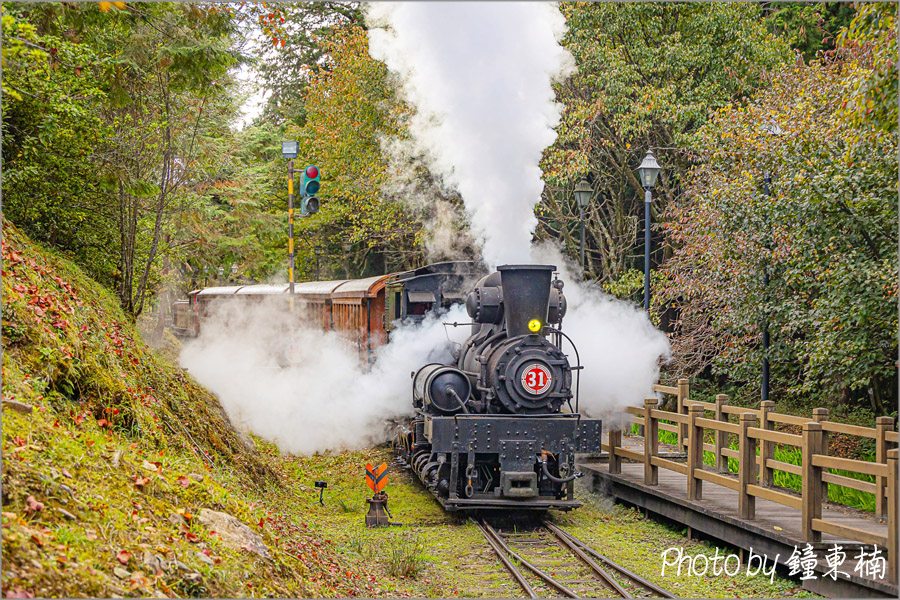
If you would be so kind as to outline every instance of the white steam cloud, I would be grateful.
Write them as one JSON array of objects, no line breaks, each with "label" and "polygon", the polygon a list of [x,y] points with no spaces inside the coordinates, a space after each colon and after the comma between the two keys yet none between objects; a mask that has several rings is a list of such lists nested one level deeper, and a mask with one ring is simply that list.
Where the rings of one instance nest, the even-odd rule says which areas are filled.
[{"label": "white steam cloud", "polygon": [[298,328],[293,337],[297,355],[295,366],[280,369],[275,359],[277,352],[292,338],[284,326],[286,319],[283,306],[261,305],[252,308],[223,305],[214,317],[204,322],[201,336],[184,347],[179,361],[199,382],[216,394],[234,424],[275,443],[282,452],[298,454],[361,448],[387,440],[392,419],[412,414],[411,373],[427,363],[449,361],[450,338],[460,343],[464,328],[445,328],[440,321],[466,321],[465,309],[461,306],[440,317],[429,316],[420,326],[408,325],[392,332],[392,342],[377,349],[375,362],[368,371],[360,361],[356,345],[332,333],[313,328],[318,322],[315,318],[297,319],[310,324]]},{"label": "white steam cloud", "polygon": [[409,126],[415,143],[429,159],[431,169],[460,192],[471,219],[474,235],[483,241],[483,257],[491,265],[526,261],[536,222],[532,209],[540,200],[543,187],[539,165],[543,150],[555,140],[560,113],[551,84],[574,71],[574,59],[559,43],[565,31],[565,21],[554,4],[525,2],[407,2],[368,4],[370,54],[399,76],[404,96],[418,109]]}]

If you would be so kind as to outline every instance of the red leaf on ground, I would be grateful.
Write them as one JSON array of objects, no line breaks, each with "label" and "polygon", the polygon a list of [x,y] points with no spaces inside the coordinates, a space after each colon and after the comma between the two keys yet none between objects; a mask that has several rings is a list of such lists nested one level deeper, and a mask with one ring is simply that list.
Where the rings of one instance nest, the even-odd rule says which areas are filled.
[{"label": "red leaf on ground", "polygon": [[99,419],[97,422],[98,426],[100,427],[104,427],[108,425],[109,423],[109,421],[105,419]]},{"label": "red leaf on ground", "polygon": [[23,438],[19,436],[15,436],[13,439],[14,444],[19,447],[24,446],[26,443],[26,439]]},{"label": "red leaf on ground", "polygon": [[126,550],[121,550],[116,556],[117,560],[123,565],[127,565],[129,561],[131,554]]},{"label": "red leaf on ground", "polygon": [[32,593],[26,590],[22,590],[21,588],[17,588],[14,590],[8,590],[6,593],[5,598],[12,599],[30,599],[35,597]]},{"label": "red leaf on ground", "polygon": [[25,511],[28,515],[39,511],[44,508],[44,504],[38,501],[30,494],[26,499],[26,505]]},{"label": "red leaf on ground", "polygon": [[265,519],[264,518],[260,518],[258,525],[261,528],[263,528],[265,523]]},{"label": "red leaf on ground", "polygon": [[177,478],[176,483],[186,488],[187,487],[189,486],[191,482],[189,478],[185,476],[180,476],[182,477]]},{"label": "red leaf on ground", "polygon": [[189,532],[185,534],[185,538],[190,542],[192,543],[196,543],[200,541],[200,538],[196,535],[190,532]]}]

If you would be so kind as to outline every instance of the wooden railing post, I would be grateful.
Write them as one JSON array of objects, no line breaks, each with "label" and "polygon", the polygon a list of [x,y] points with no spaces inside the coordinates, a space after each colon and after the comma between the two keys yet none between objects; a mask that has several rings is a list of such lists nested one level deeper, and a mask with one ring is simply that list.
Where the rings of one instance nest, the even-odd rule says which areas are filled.
[{"label": "wooden railing post", "polygon": [[[728,447],[728,432],[717,430],[715,433],[715,461],[717,472],[722,473],[729,473],[727,457],[722,455],[722,449]],[[722,394],[718,394],[715,398],[715,419],[719,421],[728,422],[728,415],[724,412],[723,407],[728,404],[729,399],[728,395]]]},{"label": "wooden railing post", "polygon": [[887,547],[888,569],[888,578],[890,582],[896,585],[898,581],[898,528],[900,524],[898,520],[898,449],[891,449],[887,454],[888,475],[887,482],[887,520],[888,540]]},{"label": "wooden railing post", "polygon": [[[893,417],[882,416],[876,418],[876,435],[875,439],[876,449],[876,462],[884,464],[887,464],[887,448],[886,433],[893,428]],[[886,479],[882,477],[875,477],[876,493],[875,492],[876,509],[875,513],[883,523],[886,515],[885,490]]]},{"label": "wooden railing post", "polygon": [[822,445],[823,433],[821,423],[807,422],[802,425],[802,480],[801,487],[802,497],[801,501],[802,509],[802,531],[803,539],[808,542],[821,542],[821,533],[813,530],[812,525],[813,519],[821,519],[822,509],[822,469],[812,465],[812,457],[817,454],[822,454]]},{"label": "wooden railing post", "polygon": [[[821,424],[823,421],[827,421],[829,414],[829,409],[825,408],[815,408],[813,411],[813,421]],[[823,430],[820,453],[825,455],[829,455],[829,434]],[[824,481],[822,483],[822,501],[825,502],[828,500],[828,483]],[[827,472],[827,468],[825,470],[820,472]]]},{"label": "wooden railing post", "polygon": [[688,500],[698,500],[702,498],[702,480],[695,476],[695,471],[702,468],[703,464],[703,429],[696,424],[697,417],[702,417],[705,408],[698,404],[693,404],[688,407],[688,415],[689,419],[688,430],[688,436],[687,463],[688,471],[687,475],[688,485]]},{"label": "wooden railing post", "polygon": [[651,416],[651,411],[656,409],[659,401],[655,398],[645,398],[644,413],[645,436],[644,439],[644,485],[658,485],[658,466],[652,464],[651,459],[658,455],[658,420]]},{"label": "wooden railing post", "polygon": [[621,430],[614,430],[610,429],[608,432],[609,450],[609,473],[614,474],[621,474],[621,457],[616,454],[616,449],[621,446],[622,434]]},{"label": "wooden railing post", "polygon": [[[767,460],[774,457],[774,443],[763,439],[759,444],[759,454],[758,458],[759,466],[759,485],[766,487],[772,487],[774,484],[774,469],[767,467]],[[768,400],[760,402],[759,416],[760,422],[759,426],[761,429],[774,430],[774,422],[769,419],[769,412],[774,408],[774,401]]]},{"label": "wooden railing post", "polygon": [[[677,400],[677,410],[678,414],[686,414],[685,402],[689,397],[689,379],[684,378],[678,380],[677,389],[678,387]],[[681,452],[685,444],[684,440],[687,436],[687,425],[679,423],[678,428],[677,450]]]},{"label": "wooden railing post", "polygon": [[755,496],[748,494],[747,485],[755,483],[756,465],[756,439],[748,436],[748,429],[755,425],[756,415],[752,413],[741,413],[739,419],[739,459],[738,471],[739,487],[738,492],[739,516],[743,519],[755,519]]}]

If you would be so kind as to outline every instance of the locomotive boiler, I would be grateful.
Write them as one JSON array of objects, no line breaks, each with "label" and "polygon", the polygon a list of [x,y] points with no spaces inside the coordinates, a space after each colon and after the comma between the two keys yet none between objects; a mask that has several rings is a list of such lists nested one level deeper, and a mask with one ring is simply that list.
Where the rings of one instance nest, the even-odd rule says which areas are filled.
[{"label": "locomotive boiler", "polygon": [[567,305],[561,279],[551,280],[556,267],[549,265],[505,265],[479,280],[466,299],[466,309],[472,320],[470,337],[453,352],[453,364],[427,364],[413,374],[412,391],[416,417],[398,439],[398,453],[448,511],[504,508],[569,510],[581,505],[574,497],[575,453],[600,452],[601,420],[583,418],[577,411],[577,364],[572,365],[563,349],[563,340],[572,341],[561,331]]}]

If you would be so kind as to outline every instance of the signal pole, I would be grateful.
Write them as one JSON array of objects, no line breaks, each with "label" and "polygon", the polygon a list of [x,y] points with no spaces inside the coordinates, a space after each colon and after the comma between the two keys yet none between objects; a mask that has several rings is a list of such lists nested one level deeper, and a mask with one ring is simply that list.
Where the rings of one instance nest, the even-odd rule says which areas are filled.
[{"label": "signal pole", "polygon": [[290,312],[294,313],[294,266],[295,260],[293,227],[294,223],[293,194],[293,160],[297,157],[299,150],[299,142],[295,141],[286,141],[282,143],[282,154],[284,158],[289,159],[288,172],[288,181],[289,193],[288,197],[289,219],[289,276]]},{"label": "signal pole", "polygon": [[293,225],[294,225],[293,192],[293,160],[289,160],[288,175],[288,181],[289,193],[288,197],[289,211],[289,276],[290,312],[294,313],[294,285],[295,281],[294,274],[295,259]]}]

